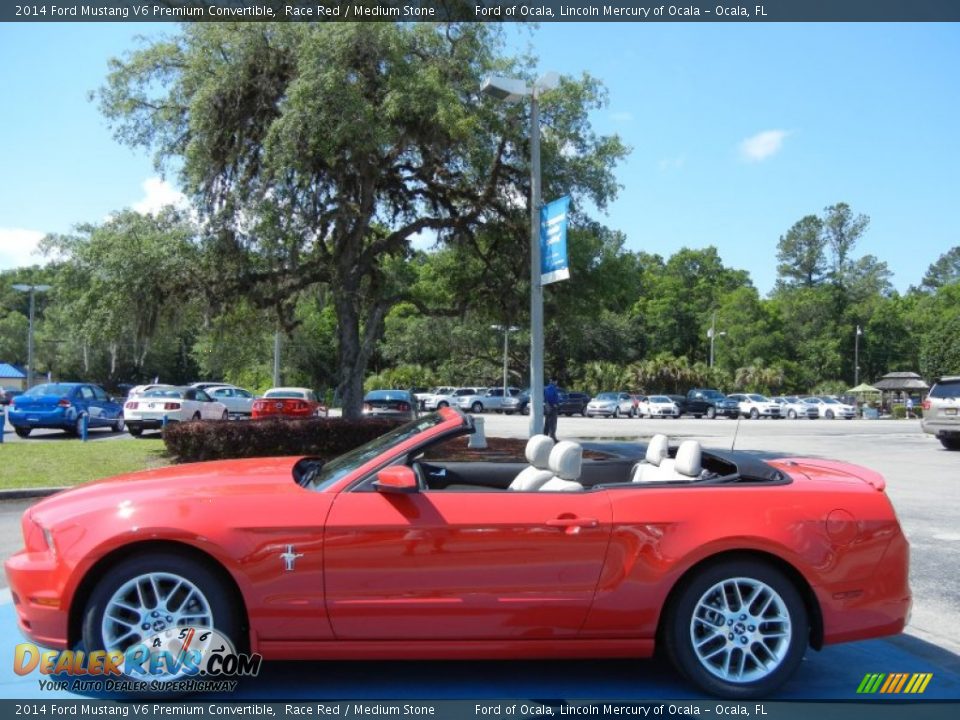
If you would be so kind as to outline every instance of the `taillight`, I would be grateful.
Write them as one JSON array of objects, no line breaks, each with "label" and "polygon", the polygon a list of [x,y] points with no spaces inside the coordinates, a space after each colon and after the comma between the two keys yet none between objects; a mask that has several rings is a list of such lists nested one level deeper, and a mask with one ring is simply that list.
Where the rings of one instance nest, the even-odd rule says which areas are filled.
[{"label": "taillight", "polygon": [[164,404],[164,410],[179,410],[181,406],[180,403],[174,402],[168,402]]},{"label": "taillight", "polygon": [[130,401],[132,402],[127,402],[124,407],[128,409],[134,410],[138,408],[138,403],[134,401]]},{"label": "taillight", "polygon": [[305,410],[309,410],[309,404],[303,401],[297,400],[294,408],[296,411]]},{"label": "taillight", "polygon": [[931,409],[931,403],[929,399],[925,399],[922,404],[922,409],[926,411]]},{"label": "taillight", "polygon": [[67,408],[71,406],[71,402],[67,399],[63,398],[58,401],[58,406],[60,407]]},{"label": "taillight", "polygon": [[398,410],[403,411],[409,411],[410,409],[409,403],[401,402],[398,405]]}]

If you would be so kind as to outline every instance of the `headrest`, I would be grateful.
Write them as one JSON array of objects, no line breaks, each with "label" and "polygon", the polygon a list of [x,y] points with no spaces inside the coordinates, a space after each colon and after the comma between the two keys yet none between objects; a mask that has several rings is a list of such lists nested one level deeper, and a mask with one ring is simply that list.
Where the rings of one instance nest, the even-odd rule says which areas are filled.
[{"label": "headrest", "polygon": [[668,439],[666,435],[662,434],[656,434],[651,439],[646,452],[645,458],[648,463],[659,466],[662,460],[668,456]]},{"label": "headrest", "polygon": [[564,480],[577,480],[581,474],[582,458],[582,448],[579,444],[568,441],[560,441],[554,447],[550,454],[549,461],[550,470],[558,477]]},{"label": "headrest", "polygon": [[685,476],[695,477],[699,476],[702,470],[701,460],[702,454],[700,443],[693,440],[683,441],[679,447],[675,460],[674,471]]},{"label": "headrest", "polygon": [[545,435],[534,435],[527,442],[525,454],[529,463],[536,468],[542,470],[549,470],[549,458],[555,442],[549,437]]}]

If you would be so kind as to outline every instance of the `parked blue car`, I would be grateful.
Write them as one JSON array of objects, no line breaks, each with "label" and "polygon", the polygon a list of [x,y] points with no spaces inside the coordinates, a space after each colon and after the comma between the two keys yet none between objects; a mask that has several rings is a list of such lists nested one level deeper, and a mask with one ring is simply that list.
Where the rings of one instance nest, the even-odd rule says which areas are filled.
[{"label": "parked blue car", "polygon": [[118,432],[124,429],[123,404],[115,401],[99,386],[86,383],[62,382],[37,385],[13,399],[8,411],[8,419],[19,437],[28,437],[34,428],[62,429],[80,436],[83,419],[86,416],[88,428],[108,427]]}]

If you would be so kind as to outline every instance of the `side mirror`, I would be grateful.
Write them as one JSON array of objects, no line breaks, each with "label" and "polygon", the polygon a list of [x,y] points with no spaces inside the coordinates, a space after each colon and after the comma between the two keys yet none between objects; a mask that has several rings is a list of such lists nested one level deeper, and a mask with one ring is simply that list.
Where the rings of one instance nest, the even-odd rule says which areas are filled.
[{"label": "side mirror", "polygon": [[420,492],[415,472],[409,467],[401,465],[388,467],[378,472],[374,484],[378,492],[387,493],[398,493],[407,494]]}]

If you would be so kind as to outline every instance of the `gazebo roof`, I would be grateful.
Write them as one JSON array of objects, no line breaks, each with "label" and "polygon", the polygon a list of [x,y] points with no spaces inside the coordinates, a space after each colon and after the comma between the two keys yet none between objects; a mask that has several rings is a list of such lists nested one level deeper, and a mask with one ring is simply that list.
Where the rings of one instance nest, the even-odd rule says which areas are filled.
[{"label": "gazebo roof", "polygon": [[896,391],[925,390],[929,389],[929,385],[925,383],[919,374],[912,372],[893,372],[885,374],[881,380],[873,384],[877,389],[885,391]]}]

